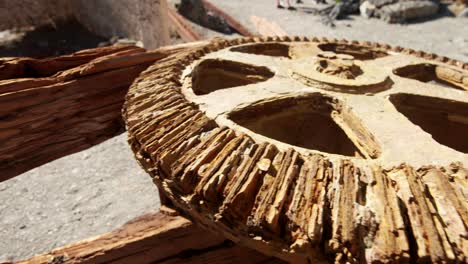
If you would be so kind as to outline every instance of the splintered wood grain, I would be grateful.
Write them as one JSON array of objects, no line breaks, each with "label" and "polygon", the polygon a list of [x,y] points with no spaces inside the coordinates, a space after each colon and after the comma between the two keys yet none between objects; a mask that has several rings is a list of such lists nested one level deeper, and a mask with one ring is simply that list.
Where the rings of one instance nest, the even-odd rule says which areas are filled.
[{"label": "splintered wood grain", "polygon": [[[202,172],[202,179],[196,190],[197,195],[201,196],[203,200],[210,201],[209,205],[217,206],[223,200],[226,186],[228,182],[232,182],[232,178],[240,162],[243,153],[249,145],[252,145],[252,141],[246,137],[235,137],[225,148],[221,153],[220,157],[216,159],[209,168]],[[220,161],[224,159],[223,163],[218,166],[216,161]]]},{"label": "splintered wood grain", "polygon": [[205,231],[185,218],[167,212],[163,208],[162,212],[148,214],[131,221],[114,231],[61,248],[56,249],[49,252],[24,261],[16,262],[20,264],[78,263],[133,263],[137,264],[152,263],[236,263],[244,262],[253,263],[284,263],[277,259],[263,255],[253,250],[238,246],[218,235]]},{"label": "splintered wood grain", "polygon": [[409,242],[405,233],[406,232],[402,209],[399,205],[399,200],[394,190],[392,181],[382,172],[381,168],[374,168],[365,174],[369,176],[366,180],[367,184],[366,205],[371,210],[365,210],[361,216],[363,229],[360,230],[363,241],[367,248],[366,253],[366,260],[369,262],[379,261],[390,262],[394,260],[400,262],[408,262],[409,258]]},{"label": "splintered wood grain", "polygon": [[241,168],[243,172],[240,172],[239,176],[235,181],[233,185],[225,199],[223,204],[220,210],[222,215],[228,214],[231,217],[235,217],[242,220],[240,221],[245,221],[251,210],[254,203],[254,200],[263,180],[264,176],[268,170],[272,159],[277,152],[276,146],[266,143],[261,143],[257,148],[255,152],[252,156],[249,163],[247,163],[245,167]]},{"label": "splintered wood grain", "polygon": [[93,60],[104,56],[108,56],[116,53],[128,51],[136,53],[144,51],[143,49],[132,46],[114,46],[110,47],[106,47],[83,50],[70,55],[66,55],[58,57],[38,60],[30,58],[0,58],[0,80],[46,77],[51,76],[59,72],[65,71],[87,63]]},{"label": "splintered wood grain", "polygon": [[317,155],[314,155],[313,157],[306,159],[297,179],[293,197],[286,214],[288,221],[289,232],[291,247],[299,251],[307,246],[318,246],[322,239],[324,222],[323,221],[327,208],[326,200],[327,188],[330,178],[330,164]]},{"label": "splintered wood grain", "polygon": [[130,46],[113,46],[82,51],[69,55],[54,58],[39,60],[28,58],[6,59],[0,60],[0,141],[0,181],[6,180],[32,168],[61,157],[90,147],[124,131],[123,123],[121,119],[121,110],[129,86],[149,65],[183,49],[183,47],[165,48],[148,52],[141,48]]},{"label": "splintered wood grain", "polygon": [[[293,263],[368,263],[467,262],[467,184],[468,172],[461,163],[442,168],[428,167],[414,168],[408,165],[387,168],[374,162],[315,154],[302,154],[292,149],[281,149],[270,143],[258,142],[246,135],[230,128],[221,127],[185,98],[181,91],[181,76],[186,67],[206,54],[223,48],[246,43],[301,41],[310,41],[306,38],[273,37],[226,40],[218,39],[202,47],[169,56],[148,68],[131,87],[126,98],[124,116],[129,133],[129,142],[138,160],[153,178],[155,182],[179,210],[207,229],[220,233],[235,242]],[[369,144],[360,148],[371,157],[377,157],[381,150],[372,135],[357,131],[356,133]],[[354,43],[368,47],[377,47],[422,57],[430,55],[373,43]],[[318,43],[349,43],[344,40],[313,39],[309,40]]]},{"label": "splintered wood grain", "polygon": [[359,203],[362,203],[362,186],[359,179],[360,173],[359,168],[356,168],[350,161],[344,161],[334,168],[334,177],[331,188],[331,212],[332,234],[331,239],[328,244],[329,249],[337,254],[337,258],[342,258],[343,254],[348,259],[355,262],[358,254],[360,254],[359,250],[362,250],[356,228],[358,225],[357,220],[358,209]]},{"label": "splintered wood grain", "polygon": [[[423,184],[426,194],[426,198],[431,212],[434,216],[434,220],[440,236],[444,243],[446,255],[451,258],[455,258],[463,252],[467,252],[468,246],[466,239],[467,232],[465,226],[468,215],[468,204],[466,199],[460,199],[457,196],[457,186],[453,186],[450,182],[449,177],[440,171],[434,168],[421,169],[419,175]],[[458,256],[457,261],[465,261]],[[459,232],[463,230],[466,232]]]},{"label": "splintered wood grain", "polygon": [[[457,257],[452,245],[448,241],[446,232],[451,230],[442,227],[441,218],[446,215],[441,215],[435,209],[431,201],[433,199],[447,199],[444,197],[429,197],[420,176],[411,167],[403,166],[389,172],[388,176],[397,183],[397,194],[407,210],[407,228],[411,228],[412,232],[410,239],[417,244],[417,254],[420,259],[434,262],[438,262],[444,260],[454,261]],[[442,172],[436,176],[430,172],[426,179],[430,182],[432,177],[447,177]],[[466,228],[458,230],[458,234],[451,239],[458,241],[456,236],[466,234]],[[447,211],[453,208],[451,203],[449,207],[440,207],[439,210]],[[462,220],[459,214],[455,214],[452,218]],[[461,257],[466,260],[465,253],[463,252]],[[442,203],[448,204],[440,200],[439,205]],[[446,221],[451,220],[446,218]],[[433,189],[433,192],[437,191]]]}]

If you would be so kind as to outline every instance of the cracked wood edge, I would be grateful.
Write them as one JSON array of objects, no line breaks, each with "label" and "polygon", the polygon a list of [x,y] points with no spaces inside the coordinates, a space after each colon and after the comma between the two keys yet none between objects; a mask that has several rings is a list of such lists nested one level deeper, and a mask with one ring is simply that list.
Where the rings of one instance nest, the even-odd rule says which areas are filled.
[{"label": "cracked wood edge", "polygon": [[[337,263],[380,262],[398,262],[405,263],[417,261],[450,262],[465,262],[468,255],[466,221],[468,207],[466,200],[467,170],[459,163],[445,168],[428,167],[416,168],[406,165],[390,169],[354,164],[346,159],[333,163],[323,155],[304,156],[292,150],[280,152],[273,145],[256,143],[247,136],[217,125],[181,95],[179,78],[186,65],[212,51],[245,43],[275,41],[309,41],[321,43],[350,43],[370,47],[376,47],[434,60],[467,69],[468,64],[427,53],[374,43],[297,37],[259,37],[228,40],[217,39],[204,47],[168,57],[149,67],[131,87],[124,108],[124,117],[129,133],[129,142],[139,162],[153,178],[158,186],[177,208],[205,228],[218,232],[235,242],[291,262],[324,262],[333,261]],[[451,193],[447,199],[444,193]]]},{"label": "cracked wood edge", "polygon": [[96,263],[188,263],[237,263],[241,262],[256,263],[282,263],[280,260],[265,256],[253,250],[240,247],[218,235],[208,232],[195,225],[187,219],[177,215],[173,210],[162,207],[160,212],[143,215],[125,224],[121,227],[111,232],[56,249],[44,254],[35,256],[27,260],[16,262],[20,264]]},{"label": "cracked wood edge", "polygon": [[[165,47],[150,51],[131,46],[116,46],[86,50],[60,57],[40,60],[28,58],[9,58],[0,60],[0,141],[0,181],[6,180],[33,168],[69,154],[91,147],[124,131],[124,127],[121,118],[121,110],[128,88],[141,72],[153,63],[170,55],[199,45],[203,42],[197,42],[184,45]],[[32,70],[40,77],[33,77],[27,74]]]}]

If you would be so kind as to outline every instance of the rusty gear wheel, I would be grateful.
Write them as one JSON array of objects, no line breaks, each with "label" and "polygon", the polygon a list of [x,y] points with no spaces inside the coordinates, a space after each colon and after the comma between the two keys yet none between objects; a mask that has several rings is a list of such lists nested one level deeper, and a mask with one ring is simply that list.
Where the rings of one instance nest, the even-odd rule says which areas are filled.
[{"label": "rusty gear wheel", "polygon": [[422,261],[466,263],[468,252],[467,165],[468,157],[468,64],[427,53],[374,43],[312,38],[266,38],[217,39],[203,47],[169,57],[148,68],[132,86],[127,96],[124,114],[129,134],[129,142],[139,162],[153,178],[162,193],[168,196],[176,207],[196,222],[238,243],[291,262],[405,262]]}]

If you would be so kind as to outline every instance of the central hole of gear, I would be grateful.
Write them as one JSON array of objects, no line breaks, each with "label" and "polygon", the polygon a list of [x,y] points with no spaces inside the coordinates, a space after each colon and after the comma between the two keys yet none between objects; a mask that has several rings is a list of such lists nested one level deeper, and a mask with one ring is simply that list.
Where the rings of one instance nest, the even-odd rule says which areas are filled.
[{"label": "central hole of gear", "polygon": [[231,48],[230,50],[236,52],[248,53],[250,54],[270,56],[277,57],[283,57],[290,58],[289,51],[290,48],[289,45],[282,44],[278,43],[257,43],[259,44],[254,44],[244,45],[236,47]]},{"label": "central hole of gear", "polygon": [[218,90],[223,89],[263,82],[273,77],[275,74],[266,67],[247,64],[228,60],[216,59],[205,59],[195,67],[192,73],[192,86],[193,92],[197,95],[204,95]]},{"label": "central hole of gear", "polygon": [[424,96],[409,94],[396,94],[390,96],[390,100],[399,112],[406,116],[412,123],[418,126],[427,133],[431,134],[434,140],[448,147],[464,153],[468,153],[468,104],[466,103]]},{"label": "central hole of gear", "polygon": [[379,58],[387,56],[388,54],[382,50],[376,48],[372,48],[363,46],[349,44],[324,43],[317,46],[323,51],[333,52],[333,53],[353,56],[355,59],[362,60],[370,60]]},{"label": "central hole of gear", "polygon": [[336,106],[333,99],[319,95],[303,97],[285,98],[272,101],[259,102],[245,108],[230,113],[228,117],[236,123],[258,134],[298,147],[347,156],[362,158],[364,156],[343,130],[334,120],[332,116],[335,111]]},{"label": "central hole of gear", "polygon": [[436,84],[444,87],[464,90],[468,90],[468,73],[456,70],[445,66],[424,63],[422,64],[417,64],[409,65],[395,69],[393,72],[397,75],[406,78],[417,80],[422,82],[426,82]]}]

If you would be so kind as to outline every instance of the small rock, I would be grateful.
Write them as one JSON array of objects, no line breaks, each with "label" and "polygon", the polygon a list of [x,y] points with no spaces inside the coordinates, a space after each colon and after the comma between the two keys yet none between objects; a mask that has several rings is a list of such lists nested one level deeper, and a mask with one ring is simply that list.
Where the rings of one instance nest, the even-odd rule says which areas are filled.
[{"label": "small rock", "polygon": [[372,4],[368,1],[364,1],[360,6],[359,8],[361,16],[366,17],[364,18],[369,18],[374,16],[374,13],[376,9],[376,6]]},{"label": "small rock", "polygon": [[436,2],[429,0],[410,0],[406,1],[400,0],[366,0],[360,5],[359,9],[362,16],[367,18],[376,17],[381,19],[389,23],[401,23],[413,19],[428,17],[437,13],[440,5]]}]

